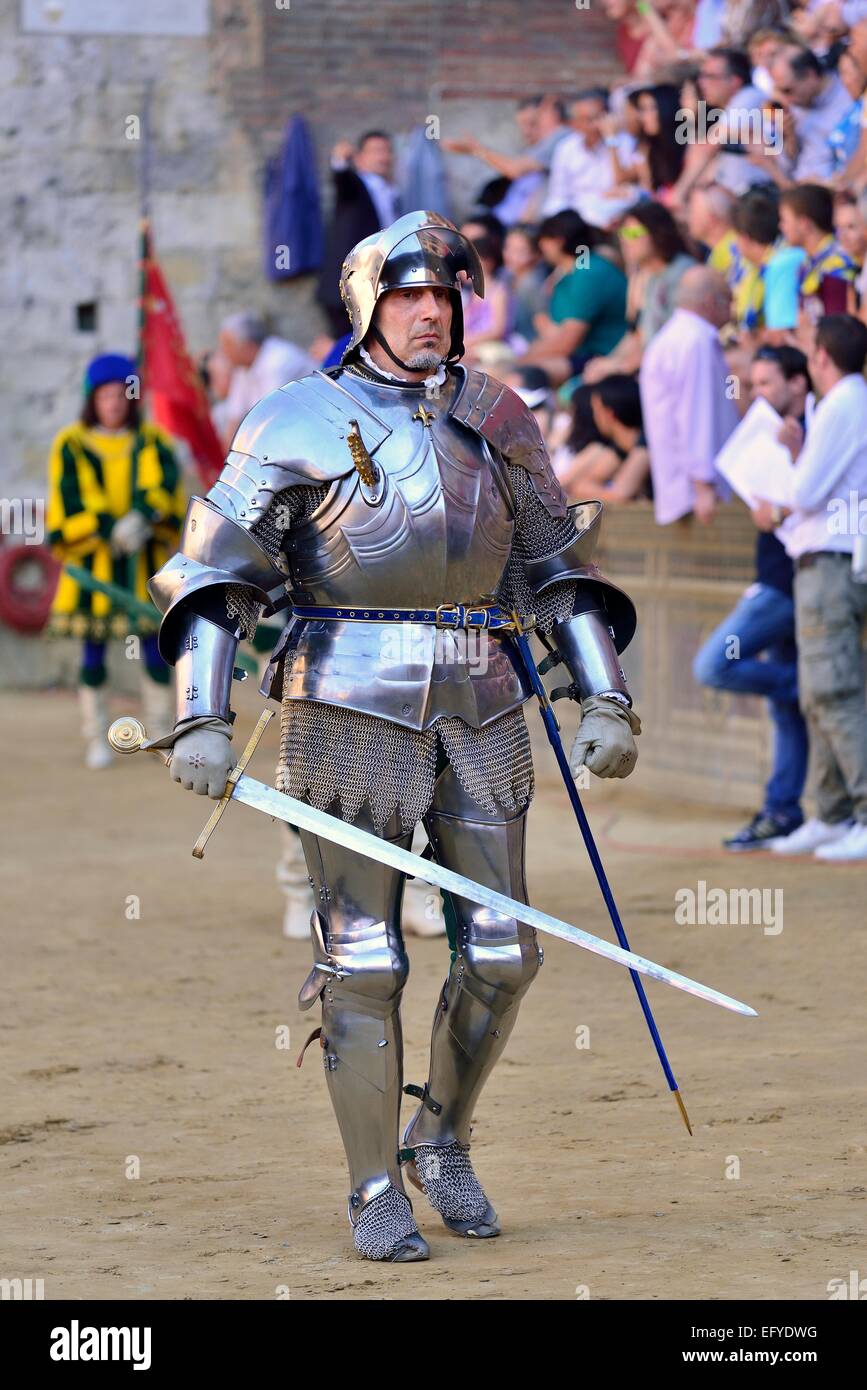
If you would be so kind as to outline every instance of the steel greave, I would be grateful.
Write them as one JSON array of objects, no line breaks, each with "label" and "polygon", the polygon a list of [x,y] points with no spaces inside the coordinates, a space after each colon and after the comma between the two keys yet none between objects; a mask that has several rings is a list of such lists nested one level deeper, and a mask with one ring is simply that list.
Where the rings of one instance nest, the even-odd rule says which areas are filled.
[{"label": "steel greave", "polygon": [[[465,899],[452,898],[458,920],[457,955],[443,988],[433,1025],[427,1096],[406,1132],[406,1144],[470,1142],[470,1124],[481,1090],[505,1047],[516,1020],[520,1002],[538,971],[543,956],[532,928]],[[467,797],[450,766],[440,775],[434,806],[424,820],[438,861],[521,901],[528,902],[525,874],[526,807],[517,817],[496,820]]]},{"label": "steel greave", "polygon": [[[406,1196],[397,1155],[403,1075],[403,1047],[399,1005],[409,966],[399,927],[404,876],[302,830],[301,838],[317,906],[311,922],[314,946],[313,988],[321,982],[323,1059],[329,1093],[341,1133],[350,1174],[349,1213],[352,1221],[369,1201],[391,1185]],[[413,835],[392,833],[386,837],[408,849]]]}]

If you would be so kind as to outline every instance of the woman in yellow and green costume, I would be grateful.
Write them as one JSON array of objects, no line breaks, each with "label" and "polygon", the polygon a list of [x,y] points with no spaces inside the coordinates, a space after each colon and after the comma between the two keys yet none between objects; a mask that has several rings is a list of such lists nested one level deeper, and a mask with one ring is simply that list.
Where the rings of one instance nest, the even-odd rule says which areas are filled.
[{"label": "woman in yellow and green costume", "polygon": [[[57,558],[86,570],[95,580],[121,587],[141,602],[149,603],[146,582],[176,550],[187,500],[178,462],[167,434],[140,420],[135,362],[120,354],[103,354],[89,364],[84,379],[84,401],[80,419],[56,435],[49,459],[48,539]],[[81,637],[83,644],[79,694],[88,767],[107,767],[113,758],[105,737],[109,722],[107,698],[106,640],[136,633],[141,639],[141,672],[144,721],[149,732],[172,723],[170,671],[157,652],[156,631],[159,621],[131,615],[102,591],[89,589],[62,570],[46,635]]]}]

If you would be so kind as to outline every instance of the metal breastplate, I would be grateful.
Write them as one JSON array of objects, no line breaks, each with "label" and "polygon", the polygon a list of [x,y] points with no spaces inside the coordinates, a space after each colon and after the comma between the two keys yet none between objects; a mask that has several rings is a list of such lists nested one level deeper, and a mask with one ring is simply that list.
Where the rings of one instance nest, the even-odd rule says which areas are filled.
[{"label": "metal breastplate", "polygon": [[[433,607],[443,603],[476,602],[495,593],[511,551],[515,524],[502,475],[482,439],[449,417],[456,381],[450,376],[437,399],[426,399],[424,391],[382,386],[345,372],[339,382],[377,415],[392,432],[374,453],[381,480],[372,489],[364,485],[357,469],[334,482],[326,500],[308,520],[288,532],[285,547],[291,570],[290,592],[295,603],[361,608],[374,606]],[[284,693],[291,697],[339,703],[422,729],[441,715],[458,715],[478,727],[522,702],[530,694],[504,640],[485,633],[451,633],[422,624],[388,624],[332,621],[305,623],[297,639]],[[349,450],[346,441],[336,439],[331,446]]]}]

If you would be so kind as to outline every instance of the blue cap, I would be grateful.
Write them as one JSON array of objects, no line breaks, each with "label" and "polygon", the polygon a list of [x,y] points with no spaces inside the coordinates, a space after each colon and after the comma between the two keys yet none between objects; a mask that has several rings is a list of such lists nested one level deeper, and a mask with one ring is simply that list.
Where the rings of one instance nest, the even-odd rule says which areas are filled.
[{"label": "blue cap", "polygon": [[113,382],[125,382],[131,376],[137,376],[137,366],[134,360],[124,355],[108,353],[96,357],[91,361],[86,369],[83,382],[85,395],[102,385]]}]

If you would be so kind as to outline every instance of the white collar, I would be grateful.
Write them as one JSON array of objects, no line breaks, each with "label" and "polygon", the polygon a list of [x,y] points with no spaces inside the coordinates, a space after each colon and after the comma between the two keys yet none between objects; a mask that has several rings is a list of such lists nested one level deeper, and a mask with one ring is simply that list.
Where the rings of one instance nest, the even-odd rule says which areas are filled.
[{"label": "white collar", "polygon": [[441,362],[433,375],[426,377],[422,383],[408,383],[406,379],[398,376],[384,369],[374,362],[362,344],[359,348],[359,355],[370,368],[379,375],[404,385],[412,384],[427,388],[434,385],[441,386],[445,383],[447,374],[445,364]]}]

